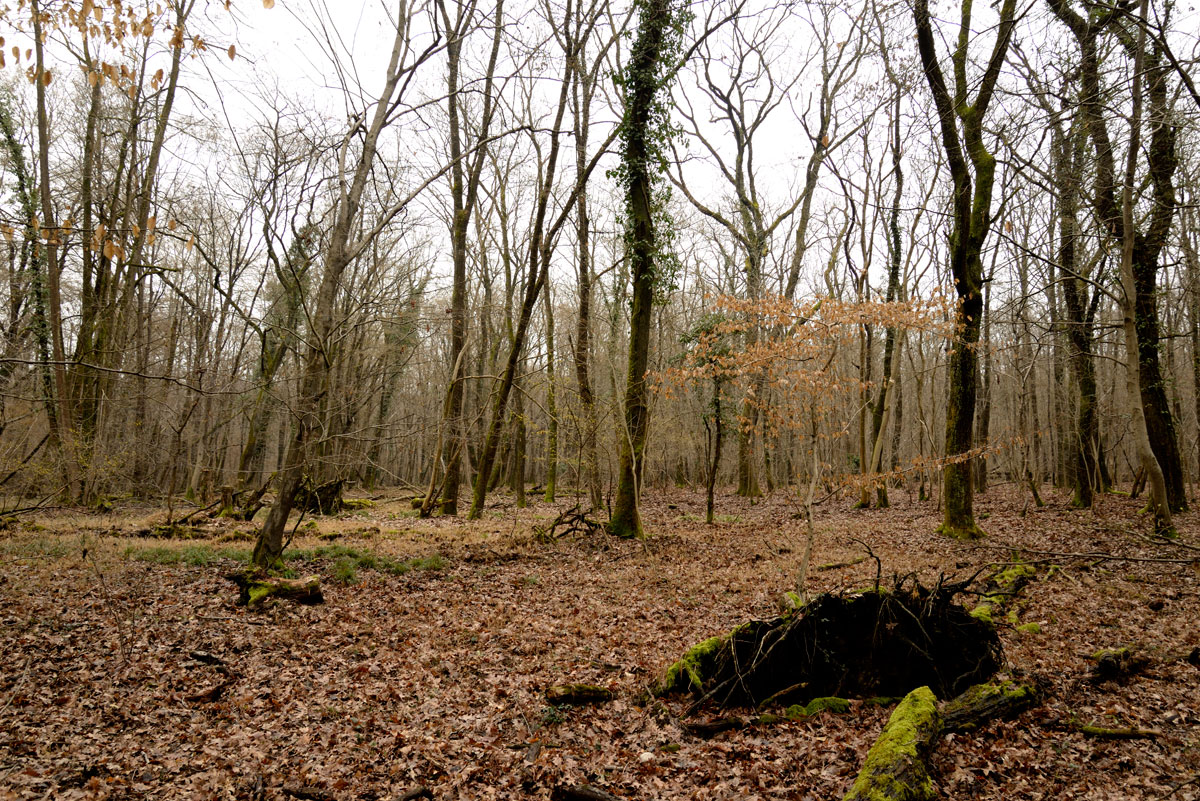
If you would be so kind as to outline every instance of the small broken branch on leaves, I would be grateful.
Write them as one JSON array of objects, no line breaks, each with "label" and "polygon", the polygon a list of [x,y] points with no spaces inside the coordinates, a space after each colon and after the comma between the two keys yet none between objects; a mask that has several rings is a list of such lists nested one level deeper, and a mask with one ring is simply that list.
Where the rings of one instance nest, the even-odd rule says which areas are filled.
[{"label": "small broken branch on leaves", "polygon": [[548,543],[567,536],[580,534],[591,535],[604,532],[607,527],[605,523],[588,517],[588,513],[583,511],[581,505],[577,504],[561,512],[554,520],[544,527],[534,527],[535,537],[539,542]]},{"label": "small broken branch on leaves", "polygon": [[547,689],[545,695],[547,702],[553,705],[585,705],[605,703],[613,699],[612,691],[600,686],[584,684],[568,684],[554,686]]}]

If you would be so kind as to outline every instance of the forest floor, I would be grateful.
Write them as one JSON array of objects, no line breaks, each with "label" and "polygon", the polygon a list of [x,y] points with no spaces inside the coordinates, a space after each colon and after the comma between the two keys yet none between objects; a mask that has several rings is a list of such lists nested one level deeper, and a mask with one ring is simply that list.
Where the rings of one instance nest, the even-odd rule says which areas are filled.
[{"label": "forest floor", "polygon": [[[699,492],[654,491],[645,504],[649,540],[629,543],[600,535],[539,543],[531,534],[565,506],[535,503],[520,511],[502,496],[481,521],[418,520],[400,497],[300,527],[292,547],[296,572],[321,574],[327,602],[315,607],[270,601],[261,612],[237,607],[229,574],[249,552],[249,524],[212,523],[206,540],[164,541],[138,537],[162,511],[128,507],[107,515],[63,510],[11,522],[0,540],[0,799],[140,798],[399,799],[423,787],[436,799],[547,798],[556,785],[588,783],[626,799],[841,799],[890,711],[855,701],[848,713],[746,728],[699,740],[680,727],[691,698],[645,702],[645,692],[690,645],[751,618],[774,617],[784,592],[794,588],[806,531],[794,496],[781,492],[757,504],[722,496],[718,524],[706,527]],[[817,509],[814,565],[851,561],[873,549],[885,575],[916,573],[928,586],[942,574],[960,578],[1019,554],[1040,568],[999,629],[1011,676],[1044,684],[1046,701],[1017,719],[943,737],[933,761],[935,785],[946,799],[1200,799],[1200,669],[1189,661],[1200,642],[1200,513],[1180,514],[1178,542],[1151,541],[1137,501],[1110,494],[1092,511],[1072,511],[1061,493],[1037,510],[1011,487],[995,487],[976,502],[988,539],[964,544],[936,536],[937,509],[895,493],[891,510],[852,511],[827,503]],[[1089,681],[1095,651],[1128,644],[1150,656],[1150,668],[1122,683]],[[810,591],[848,591],[873,585],[877,565],[870,560],[810,573]],[[543,691],[568,681],[604,685],[616,693],[611,703],[584,707],[549,707]],[[1143,730],[1144,737],[1128,740],[1086,737],[1078,724]]]}]

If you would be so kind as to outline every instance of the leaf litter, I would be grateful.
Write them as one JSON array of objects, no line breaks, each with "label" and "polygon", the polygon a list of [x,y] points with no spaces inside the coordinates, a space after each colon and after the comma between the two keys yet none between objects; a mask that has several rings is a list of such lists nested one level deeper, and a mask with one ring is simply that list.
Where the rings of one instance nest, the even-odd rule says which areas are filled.
[{"label": "leaf litter", "polygon": [[[520,511],[499,503],[480,521],[410,519],[399,500],[303,530],[297,547],[313,549],[335,532],[342,544],[400,561],[440,554],[439,569],[338,571],[332,558],[304,565],[322,574],[327,602],[312,608],[272,602],[256,613],[235,606],[236,589],[222,576],[238,566],[229,553],[172,563],[131,558],[138,543],[110,520],[50,515],[0,541],[0,799],[284,798],[401,799],[422,791],[436,799],[546,798],[560,785],[587,784],[628,799],[831,799],[845,794],[890,709],[855,701],[849,713],[746,727],[699,740],[682,727],[691,698],[648,699],[646,691],[689,646],[746,621],[775,616],[783,593],[793,589],[805,532],[795,501],[780,493],[757,503],[721,498],[722,523],[704,526],[702,494],[669,489],[646,499],[649,541],[627,543],[602,536],[538,543],[533,531],[566,507],[539,503]],[[1015,720],[943,737],[933,762],[940,795],[956,799],[1200,799],[1200,668],[1194,652],[1200,645],[1200,529],[1193,513],[1179,515],[1179,542],[1153,541],[1135,500],[1104,495],[1093,512],[1069,510],[1065,494],[1035,511],[1017,494],[996,487],[977,501],[988,539],[968,544],[938,537],[936,507],[899,500],[891,510],[819,510],[814,561],[839,567],[810,572],[810,592],[846,592],[873,586],[877,568],[856,540],[869,544],[886,574],[959,577],[1020,558],[1039,570],[999,625],[1007,661],[1003,674],[1044,687],[1046,702]],[[1094,681],[1092,656],[1100,649],[1134,646],[1151,660],[1146,671],[1118,681]],[[578,707],[548,705],[545,690],[571,682],[611,689],[611,703]],[[1151,732],[1134,740],[1086,736],[1083,725]],[[207,544],[230,540],[224,528]],[[165,546],[201,548],[205,540]]]}]

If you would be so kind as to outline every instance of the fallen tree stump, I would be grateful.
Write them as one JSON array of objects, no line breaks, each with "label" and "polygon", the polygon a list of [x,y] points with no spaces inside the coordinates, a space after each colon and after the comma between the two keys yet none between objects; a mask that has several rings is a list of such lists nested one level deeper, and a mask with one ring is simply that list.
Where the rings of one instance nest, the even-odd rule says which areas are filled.
[{"label": "fallen tree stump", "polygon": [[869,750],[865,763],[844,801],[931,801],[937,796],[926,766],[941,732],[941,720],[935,695],[927,686],[911,691],[895,709],[876,742]]},{"label": "fallen tree stump", "polygon": [[311,576],[300,579],[288,579],[268,576],[257,570],[248,570],[226,576],[239,587],[240,593],[237,603],[248,608],[255,608],[271,597],[275,597],[307,605],[322,604],[324,600],[318,576]]},{"label": "fallen tree stump", "polygon": [[1011,681],[1005,681],[998,684],[988,683],[974,685],[958,696],[944,704],[941,711],[943,718],[943,729],[948,732],[967,732],[976,729],[982,724],[995,719],[1010,719],[1037,704],[1040,695],[1033,686],[1018,685]]},{"label": "fallen tree stump", "polygon": [[722,706],[802,703],[820,696],[856,697],[903,696],[914,688],[928,685],[945,698],[955,696],[971,685],[989,678],[1001,667],[1002,648],[992,625],[974,618],[952,599],[965,585],[940,585],[929,591],[914,581],[911,589],[897,582],[893,591],[874,590],[855,595],[822,595],[804,607],[768,621],[751,621],[726,634],[699,643],[673,664],[655,689],[659,696],[682,691]]}]

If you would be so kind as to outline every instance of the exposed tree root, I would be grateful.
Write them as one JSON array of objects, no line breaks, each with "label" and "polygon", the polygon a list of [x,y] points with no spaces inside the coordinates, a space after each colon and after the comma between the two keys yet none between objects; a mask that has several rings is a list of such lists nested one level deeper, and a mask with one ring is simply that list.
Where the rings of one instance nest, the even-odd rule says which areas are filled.
[{"label": "exposed tree root", "polygon": [[892,591],[876,590],[848,596],[824,594],[802,608],[769,621],[752,621],[695,646],[669,669],[656,689],[657,693],[692,692],[702,703],[709,700],[720,706],[790,704],[822,696],[858,697],[903,696],[915,687],[930,685],[942,696],[952,696],[994,674],[1002,662],[1001,645],[991,624],[974,619],[953,599],[966,585],[940,583],[930,591],[913,579],[910,584],[898,579]]}]

